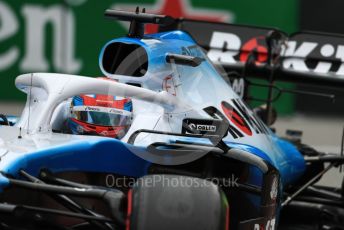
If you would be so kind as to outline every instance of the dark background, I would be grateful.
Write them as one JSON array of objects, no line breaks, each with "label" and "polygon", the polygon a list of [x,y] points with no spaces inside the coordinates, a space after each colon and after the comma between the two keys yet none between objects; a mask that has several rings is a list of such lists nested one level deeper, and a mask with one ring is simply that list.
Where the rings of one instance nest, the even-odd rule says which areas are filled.
[{"label": "dark background", "polygon": [[[305,31],[321,31],[331,33],[335,33],[344,34],[344,15],[343,11],[344,7],[344,0],[333,0],[329,1],[319,0],[300,0],[299,17],[299,22],[300,30]],[[328,99],[320,97],[298,95],[295,100],[296,110],[297,112],[308,113],[315,113],[321,115],[344,115],[344,89],[333,89],[329,88],[304,86],[299,85],[298,89],[327,93],[337,95],[334,104]]]}]

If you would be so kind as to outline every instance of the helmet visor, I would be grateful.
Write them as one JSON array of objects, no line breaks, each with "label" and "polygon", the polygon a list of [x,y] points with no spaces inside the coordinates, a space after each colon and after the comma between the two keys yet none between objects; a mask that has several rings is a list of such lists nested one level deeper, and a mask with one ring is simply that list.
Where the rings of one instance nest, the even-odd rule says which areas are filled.
[{"label": "helmet visor", "polygon": [[113,108],[108,108],[93,106],[74,106],[72,110],[72,117],[80,121],[91,124],[95,125],[104,126],[126,126],[131,124],[131,112],[124,110]]}]

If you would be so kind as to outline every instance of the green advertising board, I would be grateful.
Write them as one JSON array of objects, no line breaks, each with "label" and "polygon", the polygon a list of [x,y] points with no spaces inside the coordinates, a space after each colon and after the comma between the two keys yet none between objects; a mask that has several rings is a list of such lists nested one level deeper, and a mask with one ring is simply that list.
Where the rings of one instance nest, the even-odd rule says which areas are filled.
[{"label": "green advertising board", "polygon": [[[261,1],[251,0],[149,0],[104,0],[100,1],[82,0],[28,0],[24,1],[14,0],[0,1],[0,101],[17,100],[23,100],[25,95],[19,92],[14,85],[15,77],[21,73],[34,72],[50,72],[67,73],[90,76],[102,76],[98,66],[98,56],[101,48],[107,41],[127,33],[126,24],[104,19],[103,14],[106,8],[134,9],[138,6],[146,7],[148,12],[188,17],[230,22],[235,23],[278,27],[285,31],[290,32],[296,31],[297,21],[297,0],[282,0],[278,1],[268,0]],[[284,95],[277,106],[279,111],[283,113],[290,113],[293,109],[293,97]]]}]

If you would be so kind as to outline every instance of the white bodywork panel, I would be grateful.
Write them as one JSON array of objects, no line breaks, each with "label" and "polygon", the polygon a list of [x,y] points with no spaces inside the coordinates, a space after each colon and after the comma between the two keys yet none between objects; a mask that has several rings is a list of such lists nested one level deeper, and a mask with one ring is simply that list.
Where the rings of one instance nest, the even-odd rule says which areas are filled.
[{"label": "white bodywork panel", "polygon": [[[129,130],[122,140],[126,142],[132,133],[139,129],[146,129],[180,133],[182,126],[182,120],[185,118],[195,118],[212,119],[201,109],[207,106],[212,106],[221,109],[221,100],[229,101],[240,98],[227,86],[222,86],[222,90],[229,89],[219,97],[212,99],[211,93],[209,93],[207,103],[201,106],[197,101],[193,104],[186,100],[182,101],[180,97],[176,97],[164,91],[158,92],[117,82],[87,77],[61,74],[34,73],[19,76],[16,80],[16,86],[21,90],[27,93],[28,97],[26,105],[20,120],[15,126],[32,134],[39,133],[52,133],[52,125],[58,126],[65,118],[67,110],[62,107],[68,107],[68,101],[71,97],[82,94],[103,94],[120,96],[132,98],[133,104],[133,121]],[[265,152],[273,153],[269,156],[280,156],[279,152],[281,151],[273,142],[270,136],[263,133],[259,134],[252,132],[252,136],[245,136],[238,139],[233,139],[229,134],[224,140],[226,141],[247,144],[258,148]],[[140,134],[136,140],[135,145],[147,146],[152,143],[161,141],[168,142],[177,138],[160,135]]]}]

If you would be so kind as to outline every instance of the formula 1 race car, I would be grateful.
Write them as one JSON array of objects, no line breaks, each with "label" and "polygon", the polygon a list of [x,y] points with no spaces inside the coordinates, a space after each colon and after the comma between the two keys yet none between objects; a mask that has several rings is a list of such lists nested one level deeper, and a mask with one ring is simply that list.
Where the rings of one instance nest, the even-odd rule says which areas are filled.
[{"label": "formula 1 race car", "polygon": [[[342,190],[316,186],[315,182],[330,169],[344,164],[344,156],[321,153],[301,143],[298,138],[285,139],[277,136],[271,127],[275,116],[272,106],[274,89],[281,91],[273,82],[279,79],[292,79],[339,86],[343,83],[340,55],[342,38],[329,35],[303,34],[290,37],[275,29],[249,27],[172,18],[168,16],[148,14],[138,10],[134,12],[108,10],[104,13],[108,18],[131,22],[128,36],[109,41],[100,52],[99,64],[105,78],[97,78],[51,73],[33,73],[17,76],[15,83],[17,88],[27,94],[26,106],[20,118],[0,115],[0,227],[4,229],[192,229],[343,229],[344,214]],[[244,103],[248,98],[246,89],[255,83],[248,81],[249,76],[266,79],[268,84],[255,84],[269,89],[266,105],[253,111]],[[325,53],[321,47],[317,50],[311,39],[323,41],[326,36],[326,42],[339,46],[335,61],[318,56]],[[144,34],[144,24],[158,24],[161,32],[154,34]],[[242,46],[241,38],[247,41],[253,38],[262,40],[262,46]],[[333,61],[338,65],[337,75],[329,72]],[[296,43],[305,41],[297,50]],[[312,58],[306,60],[308,53]],[[294,47],[294,53],[289,50]]]}]

